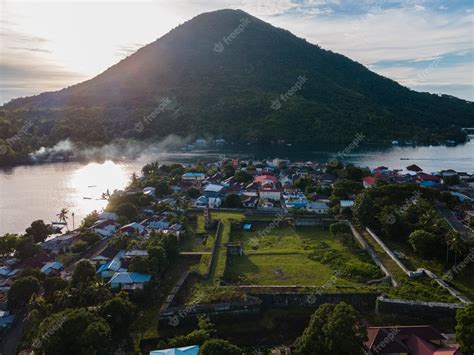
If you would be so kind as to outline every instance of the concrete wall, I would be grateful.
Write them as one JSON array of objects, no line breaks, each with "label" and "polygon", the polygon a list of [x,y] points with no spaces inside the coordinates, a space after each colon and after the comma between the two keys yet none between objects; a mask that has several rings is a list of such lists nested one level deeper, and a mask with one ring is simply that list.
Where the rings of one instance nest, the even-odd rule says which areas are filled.
[{"label": "concrete wall", "polygon": [[359,310],[373,310],[376,300],[379,295],[378,293],[326,293],[306,291],[305,292],[277,291],[266,292],[261,289],[257,289],[253,291],[249,290],[247,294],[257,297],[262,300],[262,307],[271,309],[274,308],[286,309],[290,308],[306,308],[315,309],[320,305],[326,303],[334,303],[345,302],[350,304]]},{"label": "concrete wall", "polygon": [[420,319],[438,319],[445,318],[454,319],[457,310],[464,308],[464,304],[455,304],[431,302],[411,301],[390,299],[380,296],[376,301],[376,313],[379,314],[403,315],[422,318]]}]

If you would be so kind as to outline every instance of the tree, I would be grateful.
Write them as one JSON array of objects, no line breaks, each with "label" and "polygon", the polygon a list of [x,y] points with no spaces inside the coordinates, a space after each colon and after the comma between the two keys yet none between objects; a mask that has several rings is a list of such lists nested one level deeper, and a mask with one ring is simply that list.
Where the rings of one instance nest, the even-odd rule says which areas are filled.
[{"label": "tree", "polygon": [[240,170],[236,172],[234,176],[236,182],[241,183],[247,184],[253,181],[253,176],[247,172],[245,171]]},{"label": "tree", "polygon": [[458,233],[451,230],[448,234],[447,239],[448,239],[447,244],[448,242],[449,249],[455,253],[454,265],[458,264],[457,263],[457,257],[463,253],[467,250],[467,246],[465,241],[463,239]]},{"label": "tree", "polygon": [[133,204],[129,202],[126,202],[121,204],[117,207],[116,212],[119,216],[125,216],[128,220],[132,220],[136,218],[138,216],[138,212],[137,207]]},{"label": "tree", "polygon": [[223,201],[223,207],[230,208],[240,208],[242,207],[242,203],[240,197],[236,194],[230,194],[226,196],[225,197]]},{"label": "tree", "polygon": [[219,355],[223,354],[230,355],[240,355],[244,352],[238,347],[225,340],[219,339],[210,339],[205,341],[200,350],[200,355]]},{"label": "tree", "polygon": [[69,213],[68,209],[64,208],[62,208],[60,212],[56,215],[58,218],[60,222],[64,222],[66,225],[67,226],[68,213]]},{"label": "tree", "polygon": [[81,229],[85,229],[90,227],[99,219],[99,215],[97,211],[95,210],[94,210],[86,216],[83,220],[81,224]]},{"label": "tree", "polygon": [[58,291],[65,289],[68,285],[67,281],[58,276],[51,276],[53,277],[48,277],[44,280],[43,284],[44,292],[44,297],[48,300],[53,300],[55,293]]},{"label": "tree", "polygon": [[352,306],[343,302],[338,304],[324,304],[319,307],[311,317],[309,325],[304,331],[301,337],[298,338],[295,343],[295,354],[301,355],[324,354],[340,354],[355,355],[364,354],[364,342],[367,337],[367,330],[358,324],[358,313]]},{"label": "tree", "polygon": [[162,180],[160,180],[154,184],[155,190],[155,194],[156,196],[161,197],[170,193],[171,191],[169,185],[166,181]]},{"label": "tree", "polygon": [[162,273],[166,268],[168,266],[168,262],[166,252],[164,248],[160,246],[150,246],[147,250],[150,270],[158,275]]},{"label": "tree", "polygon": [[429,232],[422,230],[416,230],[409,235],[409,242],[413,249],[416,253],[425,257],[431,257],[436,255],[440,255],[440,251],[444,250],[443,243],[441,237],[435,235]]},{"label": "tree", "polygon": [[34,348],[47,355],[59,355],[64,354],[66,348],[68,354],[74,355],[83,354],[89,354],[96,355],[109,353],[111,346],[111,329],[104,319],[95,315],[83,307],[76,309],[67,309],[61,312],[52,314],[41,322],[38,331],[38,337],[33,343]]},{"label": "tree", "polygon": [[369,226],[372,225],[375,219],[375,206],[374,202],[368,193],[362,193],[356,196],[353,208],[353,214],[355,219],[361,224],[365,226]]},{"label": "tree", "polygon": [[135,306],[130,302],[126,293],[119,293],[118,295],[104,303],[99,309],[99,314],[106,320],[110,327],[114,338],[122,338],[126,336],[131,325],[135,317]]},{"label": "tree", "polygon": [[41,251],[41,247],[40,246],[33,243],[32,239],[26,236],[25,236],[18,238],[16,249],[16,253],[18,257],[19,258],[23,260],[32,257],[36,255]]},{"label": "tree", "polygon": [[40,289],[40,285],[39,280],[31,276],[17,278],[13,283],[8,293],[8,303],[12,308],[17,307],[25,306],[28,302],[33,294],[38,293]]},{"label": "tree", "polygon": [[469,303],[471,304],[466,305],[464,309],[457,310],[456,318],[457,324],[455,328],[456,335],[456,339],[461,346],[461,350],[466,354],[474,354],[474,303]]},{"label": "tree", "polygon": [[191,198],[195,199],[199,197],[200,195],[200,191],[197,189],[193,187],[191,187],[186,190],[186,195]]},{"label": "tree", "polygon": [[14,252],[16,249],[19,239],[18,235],[16,234],[12,234],[8,233],[0,237],[0,255],[4,257],[5,257]]},{"label": "tree", "polygon": [[330,225],[330,232],[334,235],[345,233],[351,233],[351,230],[348,224],[341,222],[337,222],[339,223],[334,223]]},{"label": "tree", "polygon": [[88,246],[88,245],[85,241],[81,240],[78,241],[71,245],[71,251],[74,253],[82,253]]},{"label": "tree", "polygon": [[83,241],[87,243],[87,245],[92,245],[96,243],[100,240],[100,236],[90,231],[86,231],[81,233],[80,238]]},{"label": "tree", "polygon": [[82,259],[76,264],[71,280],[71,285],[75,287],[82,285],[86,285],[95,280],[96,278],[96,271],[93,265],[86,259]]},{"label": "tree", "polygon": [[128,271],[140,273],[145,273],[143,274],[149,273],[150,269],[150,264],[148,258],[143,256],[136,256],[130,261]]},{"label": "tree", "polygon": [[26,230],[26,235],[32,238],[34,243],[43,242],[47,238],[50,233],[50,229],[48,227],[43,221],[44,220],[37,220],[33,222],[32,222],[30,228],[29,226]]},{"label": "tree", "polygon": [[166,252],[166,253],[168,260],[174,259],[178,254],[179,250],[179,241],[177,236],[173,234],[166,234],[161,237],[160,243]]}]

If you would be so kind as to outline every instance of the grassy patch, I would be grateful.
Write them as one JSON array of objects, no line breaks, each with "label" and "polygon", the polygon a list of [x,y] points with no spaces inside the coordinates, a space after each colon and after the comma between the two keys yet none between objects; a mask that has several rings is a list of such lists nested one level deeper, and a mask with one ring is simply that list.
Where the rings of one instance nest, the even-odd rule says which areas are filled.
[{"label": "grassy patch", "polygon": [[[242,242],[244,247],[244,256],[230,257],[225,280],[240,284],[263,285],[289,285],[318,286],[323,287],[327,290],[341,291],[346,290],[361,290],[374,289],[364,284],[367,279],[381,276],[376,267],[371,264],[365,257],[344,244],[343,239],[331,235],[329,231],[319,228],[301,228],[297,229],[290,227],[276,228],[265,234],[260,232],[265,229],[262,225],[261,229],[248,232],[237,230],[233,231],[231,241]],[[341,272],[336,278],[335,272]]]}]

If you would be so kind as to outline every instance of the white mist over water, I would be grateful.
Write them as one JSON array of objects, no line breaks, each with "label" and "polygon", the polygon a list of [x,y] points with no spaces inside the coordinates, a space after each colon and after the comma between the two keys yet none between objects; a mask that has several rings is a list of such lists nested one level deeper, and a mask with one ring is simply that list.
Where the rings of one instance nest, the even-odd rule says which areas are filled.
[{"label": "white mist over water", "polygon": [[[148,143],[130,143],[123,146],[113,145],[83,150],[80,154],[94,156],[97,148],[103,155],[120,158],[114,161],[108,160],[90,163],[72,162],[24,166],[19,166],[9,170],[0,170],[0,235],[9,232],[22,233],[35,219],[43,219],[47,224],[56,219],[56,214],[64,207],[75,213],[76,227],[84,217],[93,210],[105,207],[106,201],[100,200],[101,194],[107,190],[122,189],[126,186],[133,172],[139,173],[143,165],[151,161],[157,160],[161,163],[175,162],[189,164],[199,160],[212,161],[220,159],[223,152],[173,152],[165,150],[176,141],[173,137],[169,137],[161,143],[161,149]],[[434,147],[394,147],[369,151],[358,149],[345,157],[343,162],[351,162],[361,166],[368,166],[372,168],[383,165],[393,168],[402,168],[415,163],[429,173],[445,169],[452,169],[474,173],[474,140],[466,144],[453,147],[438,146]],[[278,157],[287,157],[293,160],[310,159],[324,162],[339,151],[325,149],[303,152],[293,149],[278,151],[272,147],[269,151],[259,152],[251,147],[248,151],[226,151],[225,156],[234,158],[243,154],[253,155],[258,159]],[[64,140],[53,149],[77,149]],[[123,151],[136,156],[136,159],[123,158]],[[68,220],[72,228],[72,218]],[[406,157],[411,160],[399,160]]]}]

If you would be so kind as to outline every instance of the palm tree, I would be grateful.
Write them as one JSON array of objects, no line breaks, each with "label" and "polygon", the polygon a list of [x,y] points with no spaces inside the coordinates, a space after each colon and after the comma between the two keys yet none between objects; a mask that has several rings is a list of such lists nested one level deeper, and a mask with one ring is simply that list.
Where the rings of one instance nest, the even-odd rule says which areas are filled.
[{"label": "palm tree", "polygon": [[466,244],[462,237],[456,232],[449,232],[448,237],[449,250],[454,251],[455,255],[454,265],[458,264],[457,263],[457,257],[458,255],[466,250]]},{"label": "palm tree", "polygon": [[56,215],[61,223],[61,221],[63,222],[67,225],[68,213],[69,213],[68,209],[64,208],[62,208],[60,212]]}]

